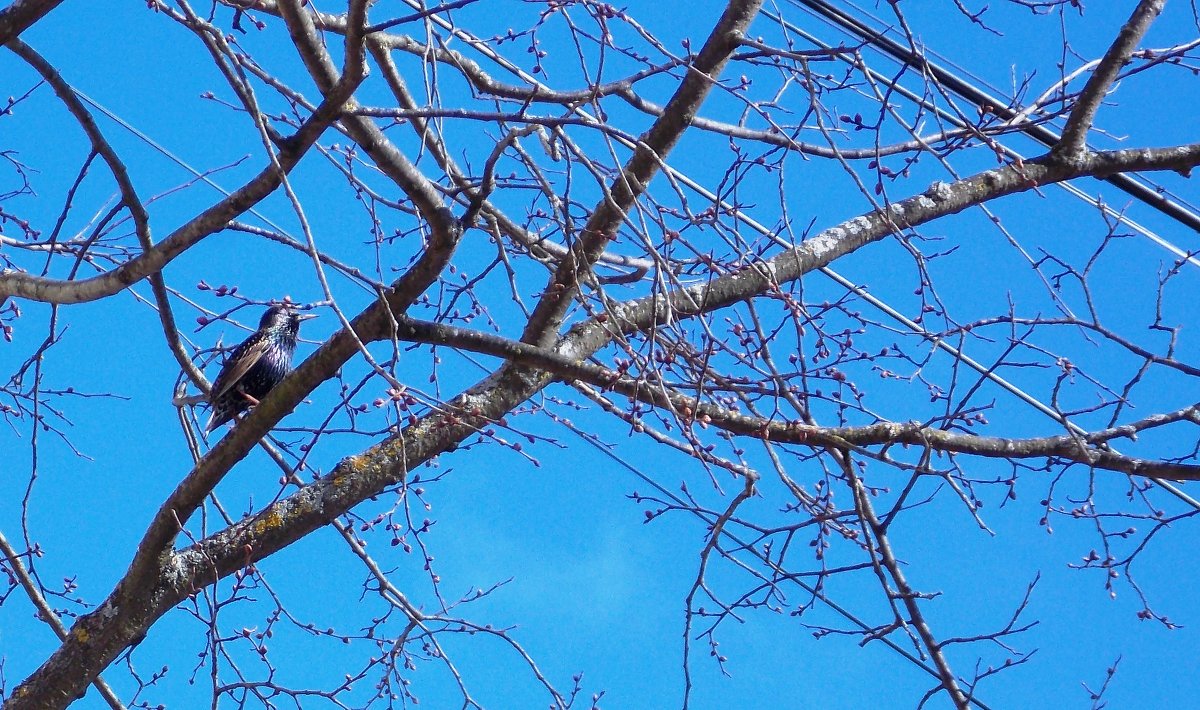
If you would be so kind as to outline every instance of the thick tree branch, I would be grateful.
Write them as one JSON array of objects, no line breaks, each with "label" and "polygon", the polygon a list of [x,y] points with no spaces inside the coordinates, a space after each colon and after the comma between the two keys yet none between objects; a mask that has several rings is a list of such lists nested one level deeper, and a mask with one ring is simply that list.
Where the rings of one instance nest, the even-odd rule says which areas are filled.
[{"label": "thick tree branch", "polygon": [[1200,465],[1163,462],[1116,454],[1103,446],[1117,438],[1134,438],[1147,430],[1179,422],[1200,423],[1200,403],[1172,412],[1149,416],[1137,421],[1080,436],[1065,435],[1036,438],[1017,438],[986,436],[943,430],[922,422],[883,422],[860,426],[836,427],[811,425],[800,421],[772,420],[707,403],[672,389],[668,384],[627,376],[612,369],[574,359],[555,351],[486,333],[403,317],[398,319],[396,335],[403,340],[440,345],[494,356],[553,373],[559,380],[585,382],[643,403],[681,413],[689,423],[717,427],[737,435],[816,448],[862,447],[893,444],[1000,459],[1051,459],[1143,477],[1157,477],[1175,480],[1200,480]]},{"label": "thick tree branch", "polygon": [[5,44],[18,36],[63,2],[63,0],[14,0],[11,4],[0,13],[0,45]]},{"label": "thick tree branch", "polygon": [[733,0],[728,5],[694,61],[688,68],[687,76],[671,98],[662,114],[639,140],[632,155],[604,197],[593,211],[568,256],[563,259],[547,286],[524,330],[522,341],[548,346],[555,339],[558,327],[584,276],[591,268],[627,217],[629,211],[661,168],[664,160],[694,119],[733,52],[740,46],[745,33],[762,6],[761,0]]},{"label": "thick tree branch", "polygon": [[[268,165],[259,174],[233,193],[177,229],[155,246],[112,270],[91,278],[74,281],[40,277],[8,269],[0,270],[0,301],[7,297],[14,296],[37,301],[61,304],[89,302],[110,296],[161,270],[170,262],[202,240],[225,227],[229,222],[274,192],[280,185],[283,177],[273,165]],[[339,116],[344,102],[356,86],[347,84],[337,95],[327,98],[293,136],[283,141],[278,157],[279,164],[285,173],[292,170],[322,134]]]},{"label": "thick tree branch", "polygon": [[1081,157],[1086,151],[1086,139],[1100,105],[1121,69],[1129,59],[1150,26],[1163,9],[1166,0],[1141,0],[1085,85],[1069,116],[1059,142],[1053,149],[1052,154],[1057,158],[1074,159]]}]

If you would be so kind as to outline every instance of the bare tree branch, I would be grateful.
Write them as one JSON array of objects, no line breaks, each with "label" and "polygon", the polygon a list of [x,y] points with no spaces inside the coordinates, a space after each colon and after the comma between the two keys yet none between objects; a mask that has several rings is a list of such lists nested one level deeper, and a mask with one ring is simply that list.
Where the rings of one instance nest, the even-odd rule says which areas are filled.
[{"label": "bare tree branch", "polygon": [[1083,155],[1086,149],[1087,132],[1091,129],[1097,110],[1118,74],[1135,50],[1152,23],[1163,10],[1166,0],[1141,0],[1089,78],[1071,112],[1058,144],[1051,153],[1059,158],[1074,159]]},{"label": "bare tree branch", "polygon": [[62,3],[63,0],[13,0],[8,7],[0,12],[0,45],[6,45],[10,40],[14,39]]}]

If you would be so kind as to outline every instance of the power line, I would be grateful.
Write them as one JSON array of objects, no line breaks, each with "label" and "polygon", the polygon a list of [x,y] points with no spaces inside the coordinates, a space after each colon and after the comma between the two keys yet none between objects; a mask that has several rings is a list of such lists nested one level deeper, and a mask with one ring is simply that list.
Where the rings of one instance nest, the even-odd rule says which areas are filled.
[{"label": "power line", "polygon": [[[921,49],[922,55],[935,57],[945,66],[952,67],[960,77],[966,77],[976,84],[998,94],[1010,96],[1010,104],[1016,99],[1006,93],[987,78],[977,74],[967,67],[933,48],[922,44]],[[1166,195],[1195,214],[1200,210],[1195,204],[1183,196],[1144,174],[1127,175],[1130,179],[1134,179],[1148,186],[1158,195]],[[881,34],[897,34],[896,30],[877,15],[852,0],[843,1],[861,16],[868,18],[877,24],[875,31]],[[1074,70],[1073,74],[1078,75],[1090,70],[1098,61],[1093,61],[1082,65]],[[1195,39],[1175,49],[1193,49],[1200,46],[1200,39]],[[1069,81],[1059,86],[1059,90],[1064,88]],[[1159,54],[1164,50],[1152,50]],[[833,24],[826,20],[826,24]]]},{"label": "power line", "polygon": [[[1070,182],[1059,182],[1057,186],[1100,210],[1109,217],[1121,223],[1167,250],[1177,258],[1200,268],[1200,261],[1193,253],[1183,249],[1125,214],[1112,208],[1098,198],[1088,194]],[[927,100],[890,77],[863,65],[862,70],[874,81],[886,86],[892,91],[959,128],[966,128],[971,126],[959,116]],[[778,15],[764,10],[764,15],[784,28],[818,47],[832,50],[833,46]],[[993,145],[1008,158],[1015,161],[1025,160],[1025,156],[1017,151],[996,141]],[[999,104],[999,99],[991,99],[985,91],[980,94]],[[1021,129],[1042,127],[1025,124]],[[843,61],[850,61],[839,55]],[[1128,175],[1123,177],[1132,180]]]},{"label": "power line", "polygon": [[[1005,379],[901,314],[890,306],[826,266],[822,272],[916,334],[928,339],[938,347],[997,385],[1079,435],[1086,434],[1085,430],[1037,398]],[[1069,183],[1059,183],[1062,187],[1078,197],[1106,210],[1117,219],[1196,266],[1200,266],[1200,261],[1122,214],[1117,213]],[[961,120],[943,109],[931,104],[891,79],[868,68],[863,67],[872,77],[926,108],[937,111],[946,120],[962,126]],[[1200,501],[1182,490],[1178,485],[1164,479],[1149,477],[1151,481],[1194,509],[1200,510]],[[819,47],[830,49],[830,45],[775,14],[765,11],[765,15],[785,28]],[[792,247],[765,227],[734,209],[734,215],[760,234],[772,239],[787,249]],[[789,0],[795,4],[804,4],[819,13],[827,4],[821,0]],[[975,95],[999,108],[1001,102],[978,89],[972,89]],[[871,45],[880,35],[866,28],[861,36]],[[847,17],[841,11],[831,7],[836,16],[830,19],[841,24],[838,18]],[[1021,127],[1043,130],[1050,135],[1058,135],[1042,126],[1028,125]],[[1011,157],[1021,158],[1019,154],[1005,146],[999,145]],[[890,40],[885,40],[905,54],[912,54]],[[968,83],[956,78],[955,85],[969,87]],[[921,62],[932,67],[925,59],[917,57]],[[857,26],[864,26],[849,18]],[[939,72],[949,75],[939,67]],[[1015,111],[1005,109],[1015,116]]]},{"label": "power line", "polygon": [[[1020,119],[1020,112],[1008,106],[1010,102],[1001,100],[907,47],[874,30],[851,15],[823,0],[789,0],[792,4],[805,7],[839,26],[900,62],[926,73],[944,87],[981,108],[986,107],[995,115],[1006,120]],[[1096,179],[1109,183],[1193,230],[1200,232],[1200,216],[1124,173]],[[1044,125],[1023,122],[1018,130],[1046,147],[1052,147],[1059,142],[1061,135]]]}]

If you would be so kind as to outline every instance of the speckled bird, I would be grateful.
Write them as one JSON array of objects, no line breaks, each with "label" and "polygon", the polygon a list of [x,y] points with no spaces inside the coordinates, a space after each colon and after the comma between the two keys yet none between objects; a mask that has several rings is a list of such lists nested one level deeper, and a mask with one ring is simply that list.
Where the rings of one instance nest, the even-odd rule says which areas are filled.
[{"label": "speckled bird", "polygon": [[271,306],[262,316],[257,331],[236,347],[225,361],[213,385],[209,398],[212,410],[206,429],[207,434],[258,402],[289,373],[301,321],[316,317],[315,314],[300,314],[289,304]]}]

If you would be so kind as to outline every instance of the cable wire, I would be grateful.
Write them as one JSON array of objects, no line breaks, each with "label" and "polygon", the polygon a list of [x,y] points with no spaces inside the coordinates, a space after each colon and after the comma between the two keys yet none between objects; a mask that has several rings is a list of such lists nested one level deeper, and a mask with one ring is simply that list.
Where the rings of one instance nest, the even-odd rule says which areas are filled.
[{"label": "cable wire", "polygon": [[[828,267],[823,267],[822,272],[916,334],[925,337],[938,347],[1002,388],[1079,435],[1086,434],[1085,430],[1037,398],[1010,382],[948,343],[932,334],[882,301]],[[1200,261],[1136,222],[1113,210],[1070,183],[1058,183],[1067,191],[1105,210],[1109,214],[1194,265],[1200,266]],[[907,98],[937,112],[946,120],[962,126],[960,119],[941,108],[930,104],[904,87],[897,85],[892,79],[864,67],[877,80],[896,90]],[[1151,481],[1194,509],[1200,510],[1200,501],[1182,490],[1178,485],[1161,478],[1149,477]],[[785,28],[819,47],[828,49],[833,47],[777,15],[764,10],[765,15]],[[741,212],[730,207],[732,214],[760,234],[774,240],[784,248],[791,248],[790,244],[780,238],[772,231]],[[818,12],[828,4],[821,0],[789,0],[794,4],[803,4]],[[976,97],[1000,107],[1000,101],[978,90]],[[866,28],[862,37],[871,44],[879,35]],[[1009,157],[1020,159],[1019,153],[997,143]],[[1050,135],[1057,136],[1054,132],[1041,126],[1026,126],[1043,130]],[[954,79],[955,86],[971,86],[959,79]],[[833,8],[835,18],[845,17],[844,13]],[[886,40],[889,44],[900,47],[890,40]],[[929,64],[923,58],[919,58],[925,64]]]}]

